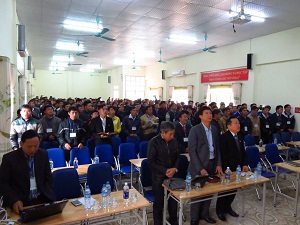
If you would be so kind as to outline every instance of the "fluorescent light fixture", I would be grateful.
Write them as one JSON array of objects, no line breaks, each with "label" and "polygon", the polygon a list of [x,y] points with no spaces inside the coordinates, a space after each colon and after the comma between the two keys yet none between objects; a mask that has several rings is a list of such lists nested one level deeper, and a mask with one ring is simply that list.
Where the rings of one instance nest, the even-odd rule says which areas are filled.
[{"label": "fluorescent light fixture", "polygon": [[100,64],[88,64],[87,63],[86,68],[93,69],[102,69],[102,65]]},{"label": "fluorescent light fixture", "polygon": [[56,71],[63,71],[66,69],[63,67],[51,66],[50,65],[49,70]]},{"label": "fluorescent light fixture", "polygon": [[58,61],[69,62],[73,62],[74,61],[74,57],[72,56],[68,57],[70,56],[62,56],[54,55],[52,58],[53,61]]},{"label": "fluorescent light fixture", "polygon": [[73,51],[84,51],[84,45],[82,44],[81,43],[78,47],[77,43],[67,42],[61,42],[59,40],[56,44],[56,49],[64,50]]},{"label": "fluorescent light fixture", "polygon": [[102,31],[103,27],[101,24],[97,23],[85,22],[70,20],[65,20],[64,23],[64,28],[73,30],[77,30],[81,31],[97,33]]},{"label": "fluorescent light fixture", "polygon": [[80,72],[94,72],[94,69],[81,67],[80,70]]},{"label": "fluorescent light fixture", "polygon": [[195,37],[186,36],[180,35],[176,35],[172,34],[168,39],[171,41],[180,43],[193,44],[197,44],[198,41],[197,40]]}]

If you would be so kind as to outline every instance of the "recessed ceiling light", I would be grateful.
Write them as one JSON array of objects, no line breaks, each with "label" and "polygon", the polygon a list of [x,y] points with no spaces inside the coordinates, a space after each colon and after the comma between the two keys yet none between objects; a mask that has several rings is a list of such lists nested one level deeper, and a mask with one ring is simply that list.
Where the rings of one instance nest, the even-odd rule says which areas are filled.
[{"label": "recessed ceiling light", "polygon": [[94,69],[81,67],[80,70],[80,72],[94,72]]},{"label": "recessed ceiling light", "polygon": [[81,43],[78,47],[77,43],[68,42],[64,42],[58,41],[56,44],[56,49],[64,50],[75,51],[84,51],[84,45],[82,44]]},{"label": "recessed ceiling light", "polygon": [[73,62],[74,61],[74,57],[72,56],[64,56],[54,55],[52,58],[53,61],[58,61]]},{"label": "recessed ceiling light", "polygon": [[64,28],[69,29],[82,31],[89,32],[98,33],[96,32],[101,32],[101,31],[103,28],[101,24],[99,23],[84,22],[71,20],[65,20],[64,23]]},{"label": "recessed ceiling light", "polygon": [[172,34],[168,39],[171,41],[180,43],[193,44],[197,44],[198,41],[197,40],[195,37],[186,36],[180,35],[176,35]]}]

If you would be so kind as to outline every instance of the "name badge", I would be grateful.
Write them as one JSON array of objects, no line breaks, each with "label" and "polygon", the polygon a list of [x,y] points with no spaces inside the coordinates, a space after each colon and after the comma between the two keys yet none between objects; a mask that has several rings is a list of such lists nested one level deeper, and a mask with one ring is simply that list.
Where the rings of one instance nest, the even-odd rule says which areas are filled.
[{"label": "name badge", "polygon": [[244,129],[245,132],[249,131],[248,130],[247,126],[245,126]]},{"label": "name badge", "polygon": [[281,126],[281,124],[282,123],[278,122],[277,121],[276,126]]},{"label": "name badge", "polygon": [[288,126],[290,123],[291,125],[291,121],[287,121]]},{"label": "name badge", "polygon": [[174,122],[177,120],[173,119],[173,123]]},{"label": "name badge", "polygon": [[254,127],[257,128],[258,126],[258,124],[255,124]]},{"label": "name badge", "polygon": [[188,142],[188,137],[184,137],[183,140],[184,142]]},{"label": "name badge", "polygon": [[76,137],[76,133],[70,133],[70,136],[71,138],[75,138]]},{"label": "name badge", "polygon": [[36,181],[34,177],[31,177],[30,180],[30,190],[36,190],[37,188]]},{"label": "name badge", "polygon": [[267,124],[266,127],[267,128],[271,127]]},{"label": "name badge", "polygon": [[136,127],[132,127],[132,130],[135,131],[136,129]]},{"label": "name badge", "polygon": [[113,124],[116,125],[117,125],[118,121],[113,121]]},{"label": "name badge", "polygon": [[52,128],[47,128],[46,131],[48,133],[52,133]]}]

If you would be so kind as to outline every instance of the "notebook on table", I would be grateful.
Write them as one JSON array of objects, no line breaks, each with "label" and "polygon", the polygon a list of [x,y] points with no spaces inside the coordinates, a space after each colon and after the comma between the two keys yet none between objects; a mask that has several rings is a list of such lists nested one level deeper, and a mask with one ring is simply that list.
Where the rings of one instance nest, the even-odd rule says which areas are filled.
[{"label": "notebook on table", "polygon": [[31,222],[31,221],[47,217],[52,215],[57,214],[62,212],[68,200],[64,200],[60,201],[44,204],[27,208],[20,212],[20,222],[24,223]]},{"label": "notebook on table", "polygon": [[285,163],[286,163],[293,166],[298,167],[300,167],[300,163],[293,161],[285,161]]}]

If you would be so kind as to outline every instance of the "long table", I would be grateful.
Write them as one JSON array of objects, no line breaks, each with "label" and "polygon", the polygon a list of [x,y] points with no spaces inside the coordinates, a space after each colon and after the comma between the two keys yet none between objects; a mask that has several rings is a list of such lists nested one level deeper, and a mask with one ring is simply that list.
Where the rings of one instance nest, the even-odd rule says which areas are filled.
[{"label": "long table", "polygon": [[[294,202],[295,204],[294,215],[296,218],[297,214],[298,201],[299,197],[298,195],[299,193],[299,187],[300,171],[300,167],[298,167],[291,165],[286,162],[281,162],[283,163],[277,163],[275,164],[276,168],[275,183],[274,202],[274,206],[276,206],[276,201],[277,195],[280,195]],[[279,168],[287,169],[288,170],[296,173],[296,180],[295,178],[296,184],[296,195],[293,197],[281,192],[278,189],[277,191],[277,186],[279,174]],[[300,160],[295,160],[297,161],[293,161],[300,164]]]},{"label": "long table", "polygon": [[[78,168],[76,169],[78,173],[79,176],[83,176],[87,175],[88,167],[92,164],[86,164],[82,165],[78,165]],[[74,168],[74,166],[71,166],[67,167],[61,167],[53,168],[52,172],[57,170],[69,168]]]},{"label": "long table", "polygon": [[[192,201],[191,200],[196,198],[210,196],[219,193],[224,193],[225,196],[227,192],[233,190],[243,191],[246,187],[259,184],[263,184],[262,210],[262,224],[264,225],[265,217],[265,209],[266,187],[266,183],[270,179],[263,177],[259,180],[255,182],[251,179],[246,180],[246,178],[242,177],[241,182],[236,184],[235,179],[235,173],[231,176],[231,180],[228,185],[224,185],[220,183],[206,183],[204,187],[198,190],[193,188],[189,193],[184,190],[182,191],[174,191],[170,190],[163,184],[164,190],[164,201],[163,224],[167,224],[166,216],[167,206],[167,200],[171,197],[179,203],[179,225],[183,225],[182,216],[183,210],[183,206],[185,202],[189,202],[191,204],[207,200],[208,198]],[[244,216],[244,195],[242,195],[242,216]],[[217,196],[213,196],[209,198],[217,198]],[[236,193],[229,193],[226,195],[234,194]]]},{"label": "long table", "polygon": [[[114,221],[118,221],[124,219],[129,219],[136,218],[141,221],[143,225],[147,225],[146,213],[146,209],[150,204],[138,191],[134,189],[130,189],[130,195],[136,193],[138,200],[134,203],[130,202],[128,206],[124,205],[123,200],[123,191],[111,192],[111,198],[116,197],[118,200],[119,206],[115,208],[110,207],[105,210],[101,208],[98,212],[94,212],[93,209],[89,210],[85,210],[83,205],[76,207],[69,201],[66,205],[62,213],[34,221],[30,222],[31,225],[49,224],[53,225],[62,224],[91,224],[89,223],[105,224]],[[17,220],[20,216],[12,212],[10,216],[11,220]],[[101,195],[99,194],[97,195],[93,195],[92,197],[101,203]],[[142,215],[138,214],[138,209],[142,209]],[[131,212],[127,217],[123,214],[127,212]]]},{"label": "long table", "polygon": [[300,145],[300,141],[292,141],[290,142],[286,142],[286,144],[293,145],[299,147]]}]

